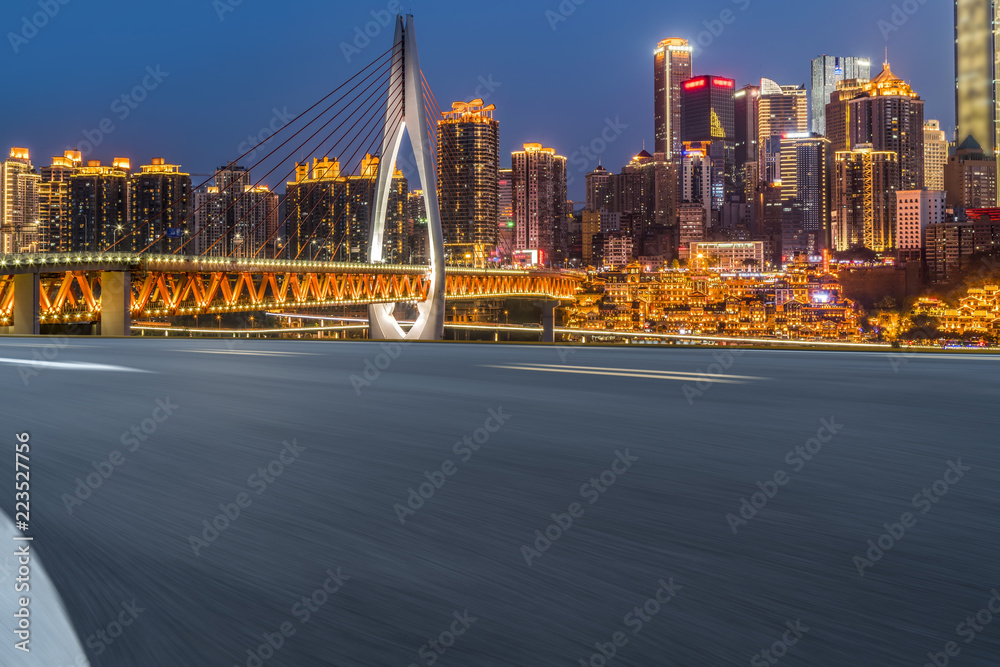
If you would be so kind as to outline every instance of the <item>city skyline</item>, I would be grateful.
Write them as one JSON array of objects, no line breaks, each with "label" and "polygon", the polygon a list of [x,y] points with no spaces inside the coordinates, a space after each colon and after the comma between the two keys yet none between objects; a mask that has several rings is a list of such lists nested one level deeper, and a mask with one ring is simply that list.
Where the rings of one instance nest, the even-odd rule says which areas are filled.
[{"label": "city skyline", "polygon": [[[8,38],[7,58],[14,88],[34,93],[32,104],[13,105],[4,112],[2,142],[28,147],[39,164],[86,140],[85,131],[100,142],[87,158],[106,161],[123,154],[139,164],[159,155],[191,172],[196,185],[217,167],[253,147],[249,137],[260,137],[283,124],[378,55],[391,41],[391,32],[377,23],[392,7],[414,12],[425,44],[447,39],[450,49],[425,49],[423,68],[438,100],[482,98],[498,107],[501,167],[524,142],[538,141],[566,156],[570,199],[582,201],[585,174],[598,164],[579,148],[600,135],[609,118],[623,128],[598,157],[602,163],[616,171],[643,147],[653,147],[651,57],[658,41],[669,36],[688,37],[695,46],[693,75],[715,74],[736,79],[737,88],[766,77],[787,85],[809,84],[810,60],[823,53],[858,54],[880,63],[887,45],[894,71],[920,91],[928,106],[925,117],[938,119],[950,139],[954,126],[952,7],[927,6],[893,21],[892,10],[851,1],[843,6],[846,17],[824,17],[829,34],[843,35],[818,43],[804,31],[791,31],[816,11],[809,7],[792,16],[776,11],[776,2],[740,0],[711,7],[683,7],[666,12],[652,3],[639,3],[604,32],[607,9],[582,3],[566,16],[558,8],[518,2],[490,20],[491,31],[461,29],[477,25],[478,9],[456,15],[427,3],[346,8],[301,1],[294,6],[316,15],[309,23],[290,18],[303,13],[290,11],[263,26],[258,8],[245,3],[234,6],[224,2],[174,2],[170,11],[152,6],[126,7],[112,17],[75,14],[73,3],[64,6],[28,40]],[[71,36],[82,33],[140,55],[118,59],[95,77],[91,65],[67,57]],[[274,36],[282,31],[305,34],[306,43],[328,42],[324,57],[288,58],[288,44],[297,40]],[[783,48],[770,50],[747,59],[747,37],[773,31],[783,39]],[[3,21],[16,36],[23,17],[39,7],[27,3],[4,11]],[[228,53],[239,53],[239,64],[219,86],[218,63]],[[507,40],[514,29],[531,36],[531,47],[514,54]],[[120,26],[141,21],[152,26],[140,42]],[[144,88],[134,110],[119,99],[137,85]],[[150,42],[185,44],[181,49],[148,50]],[[578,48],[592,34],[602,34],[598,49]],[[546,63],[545,75],[531,76],[526,63]],[[467,59],[449,55],[473,47],[481,56]],[[265,182],[280,193],[285,186],[277,173]],[[587,94],[592,79],[601,81],[602,96]],[[367,26],[374,35],[366,47],[358,32]],[[586,106],[587,112],[566,114],[566,106]],[[115,127],[110,133],[99,131],[104,117]],[[236,45],[261,40],[260,49]]]}]

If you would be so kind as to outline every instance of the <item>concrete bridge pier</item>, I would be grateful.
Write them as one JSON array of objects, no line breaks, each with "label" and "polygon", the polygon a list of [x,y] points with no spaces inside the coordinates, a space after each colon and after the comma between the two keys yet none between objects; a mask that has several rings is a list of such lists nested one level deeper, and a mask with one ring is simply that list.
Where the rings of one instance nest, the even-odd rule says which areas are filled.
[{"label": "concrete bridge pier", "polygon": [[546,301],[540,303],[542,310],[542,335],[541,342],[546,343],[552,343],[555,339],[554,331],[555,323],[555,308],[559,305],[559,301]]},{"label": "concrete bridge pier", "polygon": [[37,272],[14,275],[14,289],[13,326],[9,328],[10,333],[17,335],[40,335],[40,277]]},{"label": "concrete bridge pier", "polygon": [[131,273],[126,271],[102,271],[101,276],[101,336],[131,336]]}]

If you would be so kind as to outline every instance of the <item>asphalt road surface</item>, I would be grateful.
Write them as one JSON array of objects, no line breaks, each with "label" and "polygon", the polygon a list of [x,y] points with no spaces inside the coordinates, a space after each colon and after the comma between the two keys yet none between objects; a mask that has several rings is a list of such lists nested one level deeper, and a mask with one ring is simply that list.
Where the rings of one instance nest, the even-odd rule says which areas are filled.
[{"label": "asphalt road surface", "polygon": [[[14,520],[15,434],[30,433],[32,568],[45,567],[92,666],[472,666],[677,665],[994,666],[1000,663],[1000,451],[998,445],[1000,356],[914,355],[871,353],[642,348],[576,348],[534,345],[414,344],[399,348],[370,343],[159,339],[0,340],[0,421],[3,425],[0,509]],[[5,544],[0,559],[0,599],[11,600],[17,565]],[[11,651],[15,638],[8,629],[0,656],[28,665],[32,657]],[[33,654],[64,648],[36,634]],[[72,653],[45,667],[87,664]]]}]

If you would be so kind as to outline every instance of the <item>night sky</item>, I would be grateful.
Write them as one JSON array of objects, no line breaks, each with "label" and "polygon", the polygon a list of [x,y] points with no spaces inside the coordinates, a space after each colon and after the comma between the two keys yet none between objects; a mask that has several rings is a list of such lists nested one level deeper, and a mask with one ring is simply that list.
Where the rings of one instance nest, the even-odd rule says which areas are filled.
[{"label": "night sky", "polygon": [[[509,167],[510,151],[527,141],[538,141],[569,157],[570,198],[582,198],[583,175],[597,164],[575,151],[600,135],[608,118],[626,126],[600,157],[615,172],[644,145],[652,148],[652,54],[658,40],[673,35],[695,40],[707,22],[722,34],[705,33],[694,59],[694,73],[733,76],[739,87],[765,76],[784,84],[809,83],[809,59],[820,54],[869,56],[877,72],[887,45],[893,72],[910,82],[926,102],[926,117],[940,119],[950,138],[954,124],[953,3],[940,0],[896,2],[877,0],[791,3],[786,0],[709,0],[705,2],[563,0],[515,0],[483,4],[422,0],[409,0],[403,8],[415,16],[422,67],[442,108],[455,99],[471,99],[482,81],[492,82],[480,92],[496,105],[501,135],[501,164]],[[115,126],[88,157],[108,163],[114,155],[132,158],[133,167],[159,155],[195,174],[206,174],[245,151],[247,138],[266,127],[278,111],[297,115],[391,46],[392,30],[386,27],[348,62],[342,44],[354,43],[357,27],[374,20],[372,15],[399,6],[394,1],[290,0],[188,0],[133,2],[90,0],[41,0],[59,9],[35,35],[21,20],[42,11],[38,1],[6,0],[0,9],[0,24],[6,34],[0,51],[7,85],[0,125],[0,148],[27,146],[36,166],[80,142],[106,118]],[[147,98],[121,120],[124,106],[113,102],[144,80],[154,85]],[[281,192],[283,170],[266,180]],[[728,9],[730,24],[714,23]],[[158,84],[146,68],[162,73]]]}]

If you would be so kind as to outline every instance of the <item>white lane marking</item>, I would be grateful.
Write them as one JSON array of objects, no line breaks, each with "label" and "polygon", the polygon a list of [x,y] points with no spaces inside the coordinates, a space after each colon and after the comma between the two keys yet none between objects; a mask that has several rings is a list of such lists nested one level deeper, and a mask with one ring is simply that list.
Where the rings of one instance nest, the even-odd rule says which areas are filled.
[{"label": "white lane marking", "polygon": [[529,366],[560,369],[558,368],[580,369],[606,371],[647,373],[682,376],[689,376],[697,378],[705,377],[735,379],[746,380],[764,380],[769,379],[764,377],[735,375],[698,373],[675,371],[667,371],[642,369],[597,367],[565,365],[526,363],[521,366]]},{"label": "white lane marking", "polygon": [[[633,372],[622,372],[577,370],[566,368],[545,368],[526,366],[504,365],[482,365],[486,367],[515,370],[562,373],[641,378],[690,382],[697,379],[687,375],[670,375],[655,373]],[[705,375],[700,377],[700,381],[725,384],[744,384],[745,382],[737,380],[717,379],[712,376]]]},{"label": "white lane marking", "polygon": [[26,343],[8,343],[0,342],[0,346],[5,347],[29,347],[36,348],[45,347],[72,348],[92,348],[96,346],[88,345],[78,345],[64,344],[54,339],[52,342]]},{"label": "white lane marking", "polygon": [[176,349],[170,351],[175,352],[194,353],[217,354],[249,355],[252,356],[322,356],[316,353],[292,352],[266,351],[248,351],[226,350],[180,350]]},{"label": "white lane marking", "polygon": [[134,372],[141,373],[152,373],[153,371],[113,365],[99,364],[84,362],[59,362],[39,360],[20,359],[0,358],[0,364],[9,364],[23,366],[28,366],[42,368],[50,368],[67,370],[100,371]]}]

